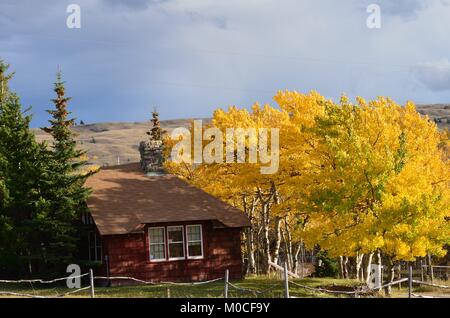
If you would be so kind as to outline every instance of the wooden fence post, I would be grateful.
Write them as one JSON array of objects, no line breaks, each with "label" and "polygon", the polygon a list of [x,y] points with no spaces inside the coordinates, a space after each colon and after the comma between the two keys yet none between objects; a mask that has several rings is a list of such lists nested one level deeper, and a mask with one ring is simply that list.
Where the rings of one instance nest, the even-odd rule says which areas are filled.
[{"label": "wooden fence post", "polygon": [[424,276],[423,262],[422,258],[420,261],[421,275],[421,281],[425,281]]},{"label": "wooden fence post", "polygon": [[91,298],[95,298],[94,285],[94,279],[93,270],[91,269],[89,270],[90,276],[90,284]]},{"label": "wooden fence post", "polygon": [[430,277],[432,284],[434,280],[434,272],[433,267],[430,263]]},{"label": "wooden fence post", "polygon": [[106,267],[107,283],[107,287],[110,287],[111,285],[110,274],[109,263],[109,259],[108,255],[104,255],[106,256],[104,258]]},{"label": "wooden fence post", "polygon": [[412,279],[413,281],[412,272],[412,265],[410,261],[408,264],[408,297],[411,298],[412,298]]},{"label": "wooden fence post", "polygon": [[285,293],[285,298],[289,298],[289,285],[288,278],[289,280],[288,271],[288,265],[286,261],[285,260],[284,267],[284,275]]},{"label": "wooden fence post", "polygon": [[224,298],[228,298],[228,291],[229,283],[228,285],[229,281],[229,271],[227,268],[225,272],[225,276],[224,293]]},{"label": "wooden fence post", "polygon": [[434,276],[432,264],[432,260],[431,253],[428,253],[428,257],[429,273],[431,282],[433,282],[434,278]]}]

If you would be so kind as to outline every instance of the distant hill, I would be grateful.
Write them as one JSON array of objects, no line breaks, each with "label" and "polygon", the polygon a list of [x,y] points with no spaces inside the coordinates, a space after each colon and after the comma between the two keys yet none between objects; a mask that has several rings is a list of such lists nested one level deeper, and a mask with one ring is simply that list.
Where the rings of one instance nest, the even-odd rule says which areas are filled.
[{"label": "distant hill", "polygon": [[450,129],[450,104],[431,104],[429,105],[417,105],[416,107],[419,113],[423,115],[427,115],[431,118],[430,119],[434,120],[441,129],[446,129],[444,128]]},{"label": "distant hill", "polygon": [[[77,125],[72,129],[78,134],[76,141],[83,149],[87,150],[88,155],[91,163],[102,166],[122,164],[132,162],[136,162],[140,161],[138,149],[139,142],[146,139],[146,132],[151,126],[150,120],[145,122],[133,122],[98,123],[82,125]],[[437,104],[435,105],[417,105],[417,109],[421,114],[429,116],[442,129],[446,128],[450,129],[450,105]],[[193,119],[161,120],[161,126],[170,133],[175,127],[189,127],[190,123]],[[39,129],[33,129],[39,141],[51,139],[49,135]],[[204,123],[209,123],[211,119],[203,119]]]},{"label": "distant hill", "polygon": [[[144,122],[127,122],[99,123],[79,125],[72,128],[77,135],[76,140],[80,147],[86,150],[89,158],[90,163],[103,166],[122,164],[132,162],[137,162],[140,160],[138,148],[139,142],[147,138],[146,132],[152,127],[150,121]],[[181,127],[190,127],[190,122],[194,119],[178,119],[174,120],[169,120],[161,121],[161,126],[170,133],[174,128]],[[39,129],[33,129],[38,141],[47,140],[51,140],[51,136]],[[204,123],[209,123],[211,119],[202,119]]]}]

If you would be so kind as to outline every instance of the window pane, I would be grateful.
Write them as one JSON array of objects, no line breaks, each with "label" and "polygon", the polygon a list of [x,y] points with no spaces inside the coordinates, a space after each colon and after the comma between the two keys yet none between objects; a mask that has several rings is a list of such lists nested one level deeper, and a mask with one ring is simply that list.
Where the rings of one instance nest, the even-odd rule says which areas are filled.
[{"label": "window pane", "polygon": [[101,247],[97,247],[97,251],[96,258],[97,261],[102,261],[102,252]]},{"label": "window pane", "polygon": [[172,228],[168,229],[168,238],[169,242],[183,242],[183,234],[182,227],[175,227],[177,228]]},{"label": "window pane", "polygon": [[149,232],[150,254],[150,260],[159,260],[164,259],[166,258],[165,251],[165,243],[164,228],[149,228]]},{"label": "window pane", "polygon": [[97,235],[96,236],[96,246],[97,248],[101,248],[102,244],[101,243],[101,237]]},{"label": "window pane", "polygon": [[151,244],[156,243],[164,243],[164,229],[162,228],[150,228],[149,230],[150,242]]},{"label": "window pane", "polygon": [[201,233],[200,226],[190,226],[187,228],[188,234],[188,241],[200,241],[201,239]]},{"label": "window pane", "polygon": [[182,241],[181,243],[170,243],[169,248],[170,255],[168,256],[171,258],[180,258],[184,257],[183,245]]},{"label": "window pane", "polygon": [[92,230],[90,233],[89,231],[89,238],[88,236],[89,242],[89,244],[92,246],[94,246],[95,242],[95,234]]},{"label": "window pane", "polygon": [[88,260],[92,261],[95,261],[96,259],[96,251],[95,247],[91,247],[90,250],[90,259]]},{"label": "window pane", "polygon": [[189,256],[193,257],[198,256],[202,256],[201,243],[199,242],[193,242],[195,243],[190,243],[188,244],[188,248]]},{"label": "window pane", "polygon": [[165,259],[165,245],[163,244],[157,244],[153,245],[150,245],[150,258],[151,260],[158,259]]}]

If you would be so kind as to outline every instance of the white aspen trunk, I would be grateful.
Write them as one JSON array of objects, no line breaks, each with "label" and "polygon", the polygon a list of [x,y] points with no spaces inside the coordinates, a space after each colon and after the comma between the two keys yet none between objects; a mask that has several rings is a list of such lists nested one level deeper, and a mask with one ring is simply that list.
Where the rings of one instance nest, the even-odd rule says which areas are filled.
[{"label": "white aspen trunk", "polygon": [[262,272],[268,275],[270,267],[269,262],[271,261],[270,244],[270,238],[269,234],[270,226],[270,208],[272,201],[276,196],[276,191],[273,186],[269,194],[265,200],[262,191],[258,188],[257,194],[261,202],[262,207],[261,212],[261,223],[263,227],[262,229],[263,233],[263,262],[262,267],[263,265]]},{"label": "white aspen trunk", "polygon": [[380,283],[380,286],[383,285],[383,279],[382,264],[381,251],[379,250],[378,249],[377,254],[378,267],[377,274],[378,276],[376,280]]},{"label": "white aspen trunk", "polygon": [[264,203],[263,206],[262,212],[263,220],[263,229],[264,251],[264,257],[263,272],[268,275],[269,269],[269,262],[271,261],[270,256],[270,243],[269,230],[268,209],[268,203]]},{"label": "white aspen trunk", "polygon": [[298,243],[296,247],[293,256],[293,272],[296,274],[298,274],[299,259],[299,255],[301,250],[301,243]]},{"label": "white aspen trunk", "polygon": [[301,240],[300,247],[300,255],[301,269],[301,273],[302,277],[305,277],[305,259],[306,261],[305,252],[305,246],[303,240]]},{"label": "white aspen trunk", "polygon": [[279,217],[275,217],[275,245],[272,259],[275,264],[278,264],[279,254],[281,243],[281,238],[282,240],[281,233],[281,218]]},{"label": "white aspen trunk", "polygon": [[371,266],[374,253],[373,252],[369,254],[368,254],[366,266],[366,275],[365,280],[366,284],[369,284],[370,276]]},{"label": "white aspen trunk", "polygon": [[358,251],[355,258],[355,277],[358,281],[359,279],[359,275],[361,264],[360,259],[360,255]]},{"label": "white aspen trunk", "polygon": [[[390,257],[389,258],[387,264],[388,277],[387,282],[387,283],[391,283],[394,281],[395,275],[395,267]],[[392,290],[392,286],[390,285],[386,287],[385,288],[385,294],[387,295],[391,295]]]},{"label": "white aspen trunk", "polygon": [[247,203],[245,195],[243,196],[243,200],[244,208],[249,211],[248,212],[247,214],[250,220],[252,227],[248,228],[247,231],[247,241],[246,239],[247,244],[248,266],[248,273],[252,274],[256,274],[255,257],[255,249],[253,228],[254,224],[254,212],[256,204],[256,200],[253,196],[250,208],[247,207]]},{"label": "white aspen trunk", "polygon": [[344,260],[343,256],[339,256],[340,272],[340,278],[343,279],[345,278],[344,273]]},{"label": "white aspen trunk", "polygon": [[247,244],[248,264],[248,273],[253,274],[257,273],[256,272],[255,263],[254,243],[253,238],[253,232],[252,228],[248,228],[247,231]]},{"label": "white aspen trunk", "polygon": [[289,224],[286,217],[284,220],[285,222],[286,242],[287,244],[286,249],[287,257],[289,268],[291,271],[294,265],[293,262],[293,257],[292,252],[293,254],[292,245],[292,238]]},{"label": "white aspen trunk", "polygon": [[355,278],[361,281],[361,271],[362,267],[361,266],[364,254],[357,252],[355,261],[356,263]]},{"label": "white aspen trunk", "polygon": [[344,278],[347,279],[349,278],[348,273],[348,258],[346,255],[344,258]]}]

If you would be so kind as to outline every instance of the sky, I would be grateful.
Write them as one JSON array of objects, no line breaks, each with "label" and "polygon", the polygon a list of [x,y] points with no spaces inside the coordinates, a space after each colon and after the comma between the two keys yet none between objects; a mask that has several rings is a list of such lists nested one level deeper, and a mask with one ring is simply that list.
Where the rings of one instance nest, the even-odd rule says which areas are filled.
[{"label": "sky", "polygon": [[[255,102],[275,104],[272,98],[278,90],[290,89],[305,93],[314,90],[329,98],[338,99],[343,92],[351,97],[360,96],[368,99],[388,95],[401,104],[409,100],[419,103],[450,103],[450,0],[151,0],[0,0],[0,58],[8,62],[16,73],[10,87],[20,95],[23,107],[32,106],[33,119],[32,126],[37,127],[47,124],[48,114],[44,111],[52,107],[53,85],[57,68],[61,68],[68,95],[72,97],[69,107],[74,117],[87,123],[121,121],[142,121],[150,119],[150,112],[156,107],[162,119],[210,117],[214,109],[235,105],[248,108]],[[71,13],[66,10],[71,3],[80,6],[80,28],[69,28],[66,22]],[[369,28],[366,21],[373,12],[366,12],[371,3],[380,7],[380,28]]]}]

